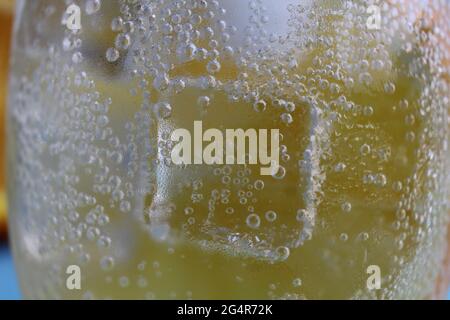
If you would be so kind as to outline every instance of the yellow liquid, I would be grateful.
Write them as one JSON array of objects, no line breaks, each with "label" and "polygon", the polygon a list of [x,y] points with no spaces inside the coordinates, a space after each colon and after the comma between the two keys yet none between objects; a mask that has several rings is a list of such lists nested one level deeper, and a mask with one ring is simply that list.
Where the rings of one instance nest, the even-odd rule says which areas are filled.
[{"label": "yellow liquid", "polygon": [[[442,172],[444,152],[441,142],[448,138],[442,120],[446,113],[441,103],[444,93],[416,75],[428,75],[425,67],[411,76],[407,71],[422,55],[416,51],[389,51],[392,66],[371,72],[371,81],[365,85],[361,71],[352,70],[346,58],[338,55],[348,44],[336,41],[331,47],[319,42],[312,50],[259,59],[260,69],[228,59],[221,61],[220,71],[215,74],[215,88],[200,86],[207,71],[207,61],[176,62],[169,74],[170,80],[183,79],[186,88],[177,92],[171,89],[155,90],[154,78],[148,75],[137,76],[131,80],[98,75],[92,70],[87,77],[94,80],[95,88],[76,85],[76,77],[81,69],[55,72],[58,81],[67,76],[73,81],[64,85],[68,92],[42,94],[44,102],[55,101],[44,108],[53,120],[67,124],[67,134],[92,130],[100,138],[107,127],[114,132],[106,138],[77,143],[75,150],[51,153],[51,149],[36,156],[45,173],[58,171],[58,163],[77,164],[63,178],[83,199],[72,209],[69,202],[57,208],[58,178],[44,184],[53,192],[34,209],[34,215],[48,217],[31,219],[30,239],[19,237],[26,229],[19,218],[12,223],[19,271],[25,296],[40,298],[138,298],[251,299],[419,298],[431,293],[437,271],[429,267],[439,265],[445,238],[445,213]],[[260,175],[259,165],[190,165],[182,169],[170,163],[170,133],[177,128],[192,130],[194,121],[200,121],[205,129],[279,129],[283,137],[281,163],[285,171],[277,177]],[[101,125],[102,113],[94,109],[95,129],[76,127],[91,121],[83,106],[98,100],[101,105],[109,97],[111,101],[107,111],[108,125]],[[82,289],[71,291],[66,288],[66,267],[72,264],[80,265],[82,274]],[[372,290],[367,287],[368,269],[373,264],[381,269],[381,289]],[[153,105],[162,101],[171,104],[170,116],[158,118]],[[256,91],[267,106],[256,111],[255,99],[244,94]],[[100,150],[91,159],[83,155],[84,143]],[[48,64],[49,72],[65,62],[64,58]],[[61,202],[72,196],[70,189],[62,188]],[[58,106],[63,96],[77,108]],[[257,226],[249,224],[249,215],[260,217]],[[46,205],[57,209],[58,214],[44,213]],[[210,101],[208,106],[200,105],[199,98],[206,96]],[[87,92],[93,100],[78,103]],[[23,212],[17,199],[12,210]],[[271,66],[272,74],[262,72],[266,65]],[[233,90],[226,83],[242,86]],[[38,183],[31,188],[39,193]],[[354,79],[353,85],[344,80]]]}]

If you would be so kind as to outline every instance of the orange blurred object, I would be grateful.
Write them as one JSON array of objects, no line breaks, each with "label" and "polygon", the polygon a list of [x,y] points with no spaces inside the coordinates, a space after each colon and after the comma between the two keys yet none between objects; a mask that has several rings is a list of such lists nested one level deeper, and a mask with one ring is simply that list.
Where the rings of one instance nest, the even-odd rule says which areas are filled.
[{"label": "orange blurred object", "polygon": [[8,60],[10,47],[13,17],[14,0],[2,0],[0,3],[0,122],[0,191],[0,240],[6,239],[6,207],[5,184],[5,135],[5,115],[7,91],[8,65]]}]

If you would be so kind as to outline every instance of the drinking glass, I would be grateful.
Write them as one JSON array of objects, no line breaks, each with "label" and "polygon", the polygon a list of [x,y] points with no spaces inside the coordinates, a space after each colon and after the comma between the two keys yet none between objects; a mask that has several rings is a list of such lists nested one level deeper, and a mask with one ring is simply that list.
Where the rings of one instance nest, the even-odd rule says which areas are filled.
[{"label": "drinking glass", "polygon": [[8,121],[8,198],[12,246],[24,297],[38,299],[191,299],[418,299],[432,296],[445,258],[447,245],[449,166],[449,116],[450,6],[448,1],[210,0],[19,0],[17,4],[10,78]]}]

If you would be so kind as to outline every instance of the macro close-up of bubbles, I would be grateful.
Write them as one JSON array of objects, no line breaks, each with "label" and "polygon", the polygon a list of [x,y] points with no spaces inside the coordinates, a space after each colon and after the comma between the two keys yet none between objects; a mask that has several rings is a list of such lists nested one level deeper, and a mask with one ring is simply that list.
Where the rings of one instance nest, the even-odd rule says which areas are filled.
[{"label": "macro close-up of bubbles", "polygon": [[[338,299],[445,299],[450,274],[449,197],[450,2],[443,0],[314,0],[18,0],[15,4],[11,43],[6,122],[8,233],[23,299],[266,299],[299,300]],[[81,276],[72,289],[67,280],[73,269]]]}]

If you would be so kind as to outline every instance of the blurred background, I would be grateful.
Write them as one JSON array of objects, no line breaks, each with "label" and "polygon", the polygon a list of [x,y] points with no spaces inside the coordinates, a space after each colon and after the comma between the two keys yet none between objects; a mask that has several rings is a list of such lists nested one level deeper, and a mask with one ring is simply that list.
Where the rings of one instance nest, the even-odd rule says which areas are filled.
[{"label": "blurred background", "polygon": [[[8,245],[7,224],[7,211],[5,181],[5,135],[5,115],[7,94],[8,62],[11,38],[14,10],[14,0],[0,0],[0,300],[9,299],[19,299],[21,298],[16,275],[14,269],[13,261],[10,249]],[[447,298],[450,299],[450,289]],[[30,2],[35,0],[26,0]]]},{"label": "blurred background", "polygon": [[6,207],[5,176],[4,172],[5,156],[5,117],[7,90],[8,64],[8,57],[9,53],[13,18],[14,0],[0,0],[0,171],[0,261],[0,299],[16,299],[20,298],[19,290],[11,256],[7,243]]}]

